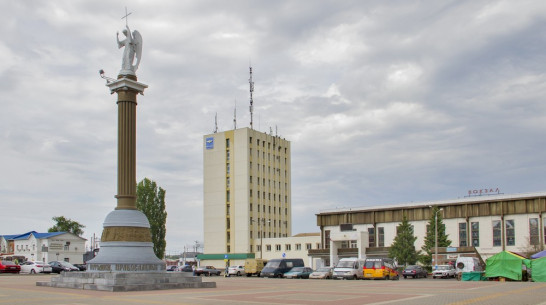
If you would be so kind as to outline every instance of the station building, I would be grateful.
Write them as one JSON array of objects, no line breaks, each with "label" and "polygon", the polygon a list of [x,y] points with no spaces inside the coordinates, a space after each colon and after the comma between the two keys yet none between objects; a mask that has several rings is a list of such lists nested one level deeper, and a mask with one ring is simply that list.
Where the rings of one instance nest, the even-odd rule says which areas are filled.
[{"label": "station building", "polygon": [[424,239],[427,233],[427,225],[432,216],[432,207],[437,207],[441,210],[445,231],[452,243],[450,247],[439,249],[438,265],[455,259],[459,255],[469,255],[476,253],[484,260],[493,255],[505,250],[524,254],[538,252],[544,249],[546,244],[546,192],[508,195],[501,194],[485,195],[482,189],[481,196],[471,196],[481,192],[470,191],[470,196],[461,199],[372,207],[336,209],[321,212],[316,215],[321,234],[321,249],[309,250],[309,256],[322,261],[324,265],[334,264],[342,257],[388,256],[388,249],[396,236],[396,229],[405,215],[414,229],[414,234],[417,238],[415,244],[416,250],[420,250],[424,243]]}]

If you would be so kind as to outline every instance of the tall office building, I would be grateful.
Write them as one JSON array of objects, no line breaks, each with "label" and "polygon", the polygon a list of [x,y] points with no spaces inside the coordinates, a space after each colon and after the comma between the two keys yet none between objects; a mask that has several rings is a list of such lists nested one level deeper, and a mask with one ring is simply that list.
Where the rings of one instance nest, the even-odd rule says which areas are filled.
[{"label": "tall office building", "polygon": [[263,238],[291,237],[291,175],[290,142],[275,135],[260,132],[250,128],[241,128],[233,130],[205,135],[203,148],[204,162],[204,254],[244,254],[255,253],[258,259],[262,251],[261,246]]}]

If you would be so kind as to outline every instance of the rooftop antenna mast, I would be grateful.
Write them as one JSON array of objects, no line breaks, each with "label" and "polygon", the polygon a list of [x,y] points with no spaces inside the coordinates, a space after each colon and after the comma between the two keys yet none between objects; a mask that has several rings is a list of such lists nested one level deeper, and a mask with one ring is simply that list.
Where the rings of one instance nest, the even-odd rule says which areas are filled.
[{"label": "rooftop antenna mast", "polygon": [[238,129],[237,128],[236,117],[236,98],[235,100],[234,115],[234,120],[233,118],[234,126],[234,130]]},{"label": "rooftop antenna mast", "polygon": [[215,133],[217,133],[218,129],[217,118],[217,113],[215,113],[215,127],[213,131]]},{"label": "rooftop antenna mast", "polygon": [[252,66],[249,67],[250,73],[249,83],[250,89],[250,108],[249,106],[250,114],[250,128],[253,129],[253,97],[254,87],[254,83],[252,79]]}]

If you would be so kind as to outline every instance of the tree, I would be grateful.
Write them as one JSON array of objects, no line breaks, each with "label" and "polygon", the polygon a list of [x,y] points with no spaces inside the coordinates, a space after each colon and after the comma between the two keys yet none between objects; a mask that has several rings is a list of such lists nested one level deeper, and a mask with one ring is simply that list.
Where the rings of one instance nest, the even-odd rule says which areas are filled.
[{"label": "tree", "polygon": [[54,226],[48,229],[48,232],[69,232],[76,235],[80,236],[84,234],[83,228],[85,228],[85,226],[77,222],[70,219],[68,219],[63,216],[59,216],[55,217],[51,217],[56,223]]},{"label": "tree", "polygon": [[167,213],[165,209],[165,190],[160,187],[159,188],[155,182],[145,177],[142,181],[137,184],[136,197],[136,208],[145,214],[150,224],[150,228],[154,252],[157,257],[162,259],[165,255],[166,243],[166,225]]},{"label": "tree", "polygon": [[[448,239],[448,236],[445,232],[445,226],[443,223],[443,216],[438,207],[434,206],[432,209],[431,216],[429,219],[427,233],[425,237],[424,244],[422,247],[422,251],[425,252],[419,259],[421,263],[428,266],[432,266],[432,257],[435,252],[435,248],[436,232],[436,221],[438,225],[437,235],[438,233],[438,247],[449,247],[451,244],[451,240]],[[437,221],[435,218],[437,215]]]},{"label": "tree", "polygon": [[417,238],[414,235],[413,226],[409,224],[406,215],[404,215],[403,220],[397,227],[397,234],[394,241],[389,250],[389,256],[397,261],[399,265],[412,265],[417,262],[420,251],[416,251],[414,244]]}]

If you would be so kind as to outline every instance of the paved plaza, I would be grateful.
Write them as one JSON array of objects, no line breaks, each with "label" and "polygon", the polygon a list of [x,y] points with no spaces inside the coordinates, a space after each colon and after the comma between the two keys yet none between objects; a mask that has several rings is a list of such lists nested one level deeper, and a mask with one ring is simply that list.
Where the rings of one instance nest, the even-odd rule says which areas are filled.
[{"label": "paved plaza", "polygon": [[537,304],[546,305],[546,283],[516,282],[460,282],[455,280],[411,279],[395,281],[366,281],[280,279],[236,277],[205,277],[202,281],[216,281],[217,288],[186,289],[134,292],[107,292],[41,287],[36,286],[36,281],[49,281],[52,275],[13,275],[1,274],[0,279],[0,304],[83,305],[164,304],[334,304],[402,304],[406,305],[441,304],[460,305],[475,304],[508,305]]}]

